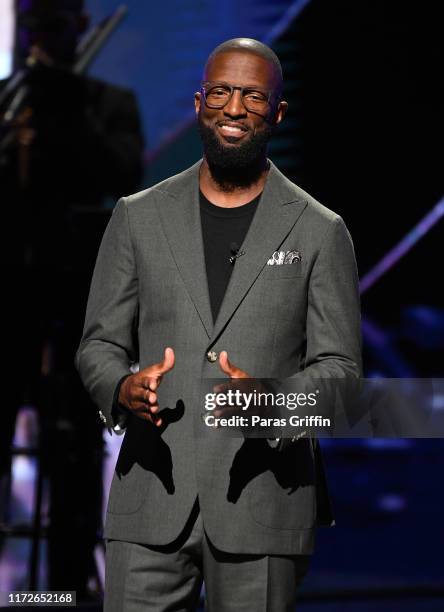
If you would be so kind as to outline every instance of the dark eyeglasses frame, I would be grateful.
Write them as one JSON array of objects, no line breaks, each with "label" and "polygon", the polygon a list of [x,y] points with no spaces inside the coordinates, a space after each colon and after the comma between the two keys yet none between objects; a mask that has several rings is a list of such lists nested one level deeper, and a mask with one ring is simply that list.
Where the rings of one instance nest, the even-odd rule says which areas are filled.
[{"label": "dark eyeglasses frame", "polygon": [[[271,105],[271,100],[273,96],[274,91],[264,91],[258,88],[255,88],[251,86],[243,87],[237,86],[233,86],[227,83],[222,82],[202,81],[200,90],[205,102],[205,104],[208,108],[217,109],[219,110],[223,108],[231,101],[233,94],[235,90],[239,90],[241,95],[241,100],[244,107],[247,111],[262,116],[260,113],[255,110],[250,110],[245,104],[243,98],[244,89],[245,90],[259,91],[267,96],[267,103],[270,109]],[[207,92],[205,88],[206,85],[218,86],[222,86],[230,89],[230,95],[226,102],[221,106],[212,106],[208,104],[206,94],[207,96]],[[276,96],[276,102],[280,102],[280,96]]]}]

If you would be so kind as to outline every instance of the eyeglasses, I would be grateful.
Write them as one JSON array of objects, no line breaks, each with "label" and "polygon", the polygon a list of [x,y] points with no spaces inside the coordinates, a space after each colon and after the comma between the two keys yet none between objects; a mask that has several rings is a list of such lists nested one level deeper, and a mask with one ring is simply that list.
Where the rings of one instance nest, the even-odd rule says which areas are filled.
[{"label": "eyeglasses", "polygon": [[231,99],[235,90],[240,90],[242,102],[247,111],[253,112],[261,115],[268,112],[270,105],[270,101],[273,95],[273,91],[265,91],[252,87],[244,87],[232,86],[226,83],[206,82],[201,82],[201,92],[204,98],[206,106],[213,109],[220,109],[225,107]]}]

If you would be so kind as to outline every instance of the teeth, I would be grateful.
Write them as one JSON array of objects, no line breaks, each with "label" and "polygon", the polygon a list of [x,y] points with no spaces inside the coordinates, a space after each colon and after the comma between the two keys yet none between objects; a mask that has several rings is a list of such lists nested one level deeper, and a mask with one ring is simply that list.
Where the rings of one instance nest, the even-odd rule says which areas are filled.
[{"label": "teeth", "polygon": [[243,130],[237,127],[225,125],[221,126],[221,128],[225,131],[233,133],[241,133]]}]

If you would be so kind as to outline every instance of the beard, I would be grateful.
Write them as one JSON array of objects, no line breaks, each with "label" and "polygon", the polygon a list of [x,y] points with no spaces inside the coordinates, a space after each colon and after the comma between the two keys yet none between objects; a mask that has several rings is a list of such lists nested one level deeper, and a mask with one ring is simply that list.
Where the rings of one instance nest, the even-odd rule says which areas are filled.
[{"label": "beard", "polygon": [[199,113],[198,118],[198,126],[206,159],[213,179],[225,191],[232,191],[239,187],[247,188],[257,182],[264,169],[268,143],[274,132],[274,126],[267,124],[264,129],[254,134],[236,146],[227,146],[222,143],[215,132],[216,128],[206,126]]}]

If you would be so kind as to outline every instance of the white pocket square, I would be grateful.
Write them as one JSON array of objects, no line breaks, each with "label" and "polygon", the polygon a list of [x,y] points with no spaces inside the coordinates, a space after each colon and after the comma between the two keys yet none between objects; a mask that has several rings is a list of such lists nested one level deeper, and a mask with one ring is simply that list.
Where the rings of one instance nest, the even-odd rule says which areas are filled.
[{"label": "white pocket square", "polygon": [[296,250],[290,251],[275,251],[269,260],[267,261],[267,265],[283,265],[292,264],[296,262],[300,262],[302,260],[302,256],[301,252]]}]

